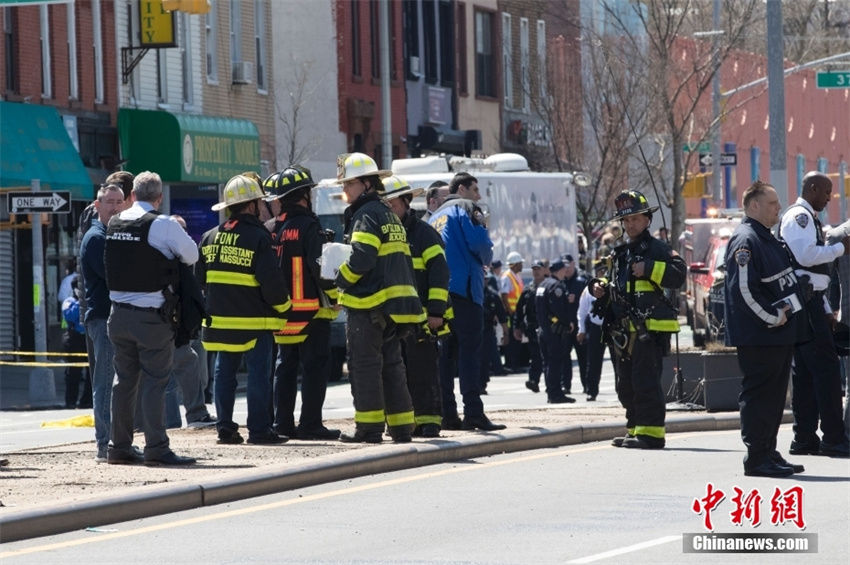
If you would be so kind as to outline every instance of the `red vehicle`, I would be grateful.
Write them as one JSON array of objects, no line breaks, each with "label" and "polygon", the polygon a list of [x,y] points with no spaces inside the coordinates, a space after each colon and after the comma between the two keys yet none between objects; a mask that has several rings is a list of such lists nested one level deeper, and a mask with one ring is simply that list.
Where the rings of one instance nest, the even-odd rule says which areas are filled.
[{"label": "red vehicle", "polygon": [[728,241],[734,229],[740,222],[740,218],[724,218],[722,219],[698,219],[686,220],[685,232],[680,238],[680,253],[688,266],[688,276],[686,285],[681,297],[680,305],[693,331],[694,346],[703,347],[707,342],[723,340],[724,332],[723,310],[724,312],[723,284],[725,276],[725,254]]}]

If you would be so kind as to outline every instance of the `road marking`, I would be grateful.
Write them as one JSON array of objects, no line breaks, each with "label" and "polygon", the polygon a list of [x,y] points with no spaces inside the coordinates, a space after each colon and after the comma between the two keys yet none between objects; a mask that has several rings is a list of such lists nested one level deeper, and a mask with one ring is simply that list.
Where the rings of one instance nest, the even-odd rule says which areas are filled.
[{"label": "road marking", "polygon": [[[554,457],[563,457],[565,449],[571,453],[589,452],[612,448],[607,445],[595,445],[571,449],[567,446],[543,453],[536,453],[504,460],[484,462],[478,465],[460,465],[447,469],[391,479],[374,483],[349,487],[323,493],[302,496],[298,495],[294,498],[260,505],[226,511],[123,531],[90,537],[24,548],[0,553],[0,561],[6,558],[47,551],[54,551],[87,544],[139,535],[212,521],[231,518],[341,496],[359,493],[402,484],[460,473],[475,471],[480,469]],[[188,510],[202,510],[204,507]]]},{"label": "road marking", "polygon": [[667,536],[616,549],[574,560],[568,561],[569,564],[583,564],[638,551],[659,545],[682,540],[682,534]]}]

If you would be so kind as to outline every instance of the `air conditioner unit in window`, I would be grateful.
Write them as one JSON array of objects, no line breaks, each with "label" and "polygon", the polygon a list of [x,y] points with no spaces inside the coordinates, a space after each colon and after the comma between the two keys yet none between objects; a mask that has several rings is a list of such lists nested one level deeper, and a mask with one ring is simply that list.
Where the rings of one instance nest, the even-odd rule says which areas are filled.
[{"label": "air conditioner unit in window", "polygon": [[232,69],[232,84],[251,84],[253,81],[253,63],[246,61],[233,62]]}]

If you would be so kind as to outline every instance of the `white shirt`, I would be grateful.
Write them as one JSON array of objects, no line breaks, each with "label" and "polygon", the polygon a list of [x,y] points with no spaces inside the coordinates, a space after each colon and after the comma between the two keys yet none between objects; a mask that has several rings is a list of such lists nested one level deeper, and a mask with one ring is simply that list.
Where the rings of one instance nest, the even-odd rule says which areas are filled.
[{"label": "white shirt", "polygon": [[[182,262],[188,265],[192,265],[198,260],[198,248],[194,241],[173,217],[165,215],[160,215],[152,222],[148,235],[148,244],[162,253],[169,259],[177,258]],[[138,292],[110,291],[110,299],[115,302],[128,303],[138,307],[149,307],[158,308],[163,305],[165,299],[161,291],[151,292]],[[154,209],[151,203],[137,201],[128,209],[120,213],[118,217],[123,220],[130,220],[139,218],[148,212]]]},{"label": "white shirt", "polygon": [[592,306],[596,299],[589,291],[590,285],[587,285],[583,290],[580,296],[578,310],[578,333],[586,333],[585,319],[589,316],[591,322],[596,325],[601,326],[604,320],[591,313]]},{"label": "white shirt", "polygon": [[[799,264],[804,267],[808,267],[830,263],[842,255],[844,251],[843,243],[818,246],[817,241],[816,226],[814,221],[815,213],[810,204],[800,196],[794,204],[788,208],[782,217],[779,232],[791,252]],[[831,278],[827,275],[822,274],[799,268],[794,270],[798,277],[804,275],[808,276],[815,291],[823,291],[827,289]],[[803,227],[797,220],[797,216],[805,213],[808,217]],[[831,313],[826,296],[824,296],[825,310]]]},{"label": "white shirt", "polygon": [[74,278],[77,277],[77,273],[72,273],[65,276],[62,280],[58,289],[57,298],[60,304],[66,299],[72,295],[73,291],[71,283]]}]

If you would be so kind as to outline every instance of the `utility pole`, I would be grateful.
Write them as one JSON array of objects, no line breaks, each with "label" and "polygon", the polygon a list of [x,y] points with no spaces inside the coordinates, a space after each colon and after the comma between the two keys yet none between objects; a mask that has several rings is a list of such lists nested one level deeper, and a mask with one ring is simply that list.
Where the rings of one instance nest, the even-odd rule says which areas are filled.
[{"label": "utility pole", "polygon": [[782,209],[786,208],[788,204],[788,191],[786,157],[786,132],[785,117],[783,23],[781,7],[781,0],[766,0],[767,22],[768,85],[769,103],[770,180],[777,191]]},{"label": "utility pole", "polygon": [[380,50],[381,84],[382,126],[382,144],[381,167],[389,170],[392,160],[392,144],[391,103],[390,90],[391,82],[390,59],[390,47],[389,32],[390,28],[389,13],[389,0],[380,0],[379,6],[380,14],[379,20],[380,28]]},{"label": "utility pole", "polygon": [[720,136],[720,72],[719,39],[723,32],[720,28],[720,0],[714,0],[713,9],[713,25],[712,62],[714,73],[712,83],[712,112],[715,122],[712,133],[711,146],[712,161],[711,165],[712,177],[712,197],[715,204],[722,207],[723,199],[721,191]]}]

